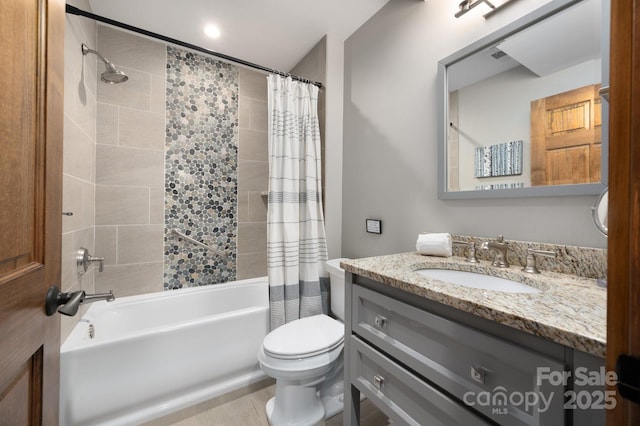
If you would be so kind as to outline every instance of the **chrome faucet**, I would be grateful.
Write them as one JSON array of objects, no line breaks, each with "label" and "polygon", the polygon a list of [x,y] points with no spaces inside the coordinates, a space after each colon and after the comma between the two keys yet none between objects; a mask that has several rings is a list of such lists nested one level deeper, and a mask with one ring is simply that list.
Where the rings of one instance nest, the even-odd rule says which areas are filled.
[{"label": "chrome faucet", "polygon": [[495,241],[487,241],[483,242],[480,248],[483,250],[488,250],[494,252],[494,259],[492,265],[497,267],[504,268],[508,268],[509,264],[507,259],[508,249],[508,243],[504,242],[504,236],[499,234]]},{"label": "chrome faucet", "polygon": [[60,289],[56,286],[51,286],[46,297],[46,312],[49,317],[57,311],[62,314],[69,316],[74,316],[77,312],[81,304],[85,303],[89,303],[100,300],[105,300],[110,303],[116,299],[111,289],[108,293],[92,294],[86,294],[85,291],[67,292],[60,292]]}]

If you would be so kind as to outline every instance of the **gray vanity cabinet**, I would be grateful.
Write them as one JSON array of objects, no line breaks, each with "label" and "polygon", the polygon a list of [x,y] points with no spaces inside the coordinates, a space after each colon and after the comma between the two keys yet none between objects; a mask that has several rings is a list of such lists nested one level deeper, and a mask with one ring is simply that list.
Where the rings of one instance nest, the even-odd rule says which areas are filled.
[{"label": "gray vanity cabinet", "polygon": [[[566,385],[541,378],[540,371],[558,376],[573,366],[573,351],[563,346],[483,319],[358,276],[353,276],[355,283],[347,286],[346,353],[345,377],[347,390],[351,384],[351,392],[345,392],[345,425],[357,425],[358,393],[362,393],[396,423],[415,425],[474,425],[486,424],[547,426],[573,424],[574,414],[564,410]],[[588,424],[599,424],[597,418],[575,414],[576,418],[588,419]],[[348,283],[352,274],[347,274]]]}]

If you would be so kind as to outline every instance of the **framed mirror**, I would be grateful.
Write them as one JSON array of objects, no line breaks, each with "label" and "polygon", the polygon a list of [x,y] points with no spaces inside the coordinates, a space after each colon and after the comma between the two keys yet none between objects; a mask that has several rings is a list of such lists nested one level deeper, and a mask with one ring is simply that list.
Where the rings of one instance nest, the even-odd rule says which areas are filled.
[{"label": "framed mirror", "polygon": [[537,196],[556,196],[599,194],[606,185],[608,150],[608,109],[606,97],[608,86],[608,68],[609,0],[554,0],[547,4],[439,62],[438,172],[439,199],[497,198]]}]

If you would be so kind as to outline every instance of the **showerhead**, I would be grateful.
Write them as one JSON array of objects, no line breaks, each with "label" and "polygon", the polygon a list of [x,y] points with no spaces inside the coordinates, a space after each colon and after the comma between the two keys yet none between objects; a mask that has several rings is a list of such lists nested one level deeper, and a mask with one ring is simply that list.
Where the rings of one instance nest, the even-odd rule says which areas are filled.
[{"label": "showerhead", "polygon": [[115,84],[125,82],[128,80],[128,76],[121,70],[95,50],[89,48],[84,44],[82,44],[82,51],[83,55],[88,55],[86,54],[92,53],[102,60],[104,64],[106,69],[101,75],[101,81],[110,84]]}]

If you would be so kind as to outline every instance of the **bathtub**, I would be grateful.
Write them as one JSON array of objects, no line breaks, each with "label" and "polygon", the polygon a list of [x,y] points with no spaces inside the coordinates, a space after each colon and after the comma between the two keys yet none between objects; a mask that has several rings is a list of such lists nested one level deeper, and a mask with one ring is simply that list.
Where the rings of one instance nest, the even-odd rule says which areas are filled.
[{"label": "bathtub", "polygon": [[121,298],[109,303],[104,301],[93,303],[61,347],[60,425],[119,425],[140,423],[207,400],[266,378],[258,363],[257,353],[269,326],[268,287],[266,277],[229,283]]}]

